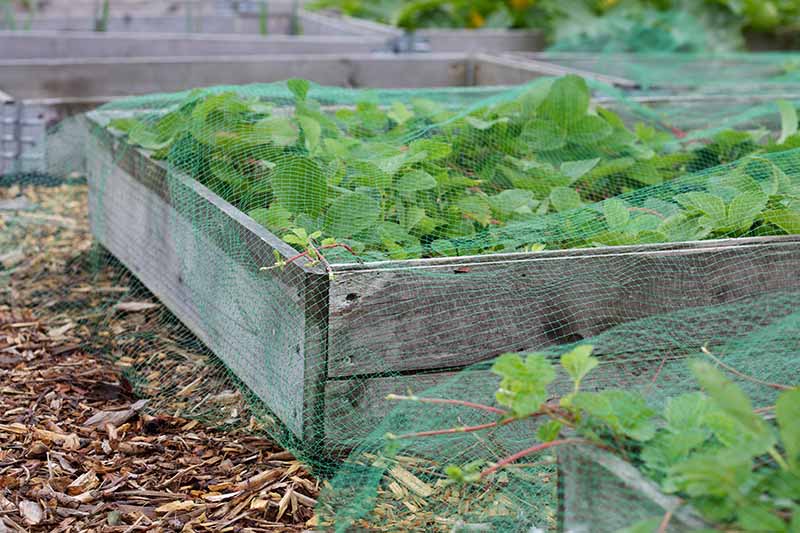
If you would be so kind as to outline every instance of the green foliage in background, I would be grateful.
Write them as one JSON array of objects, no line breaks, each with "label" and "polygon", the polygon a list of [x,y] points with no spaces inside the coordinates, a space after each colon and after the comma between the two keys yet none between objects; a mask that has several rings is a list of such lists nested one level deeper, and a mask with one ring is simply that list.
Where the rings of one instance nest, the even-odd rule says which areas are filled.
[{"label": "green foliage in background", "polygon": [[311,7],[323,9],[336,9],[348,15],[366,18],[412,30],[423,28],[487,28],[540,29],[546,31],[556,50],[613,51],[703,51],[730,50],[742,47],[742,30],[768,32],[796,26],[800,15],[800,1],[796,0],[481,0],[317,0]]}]

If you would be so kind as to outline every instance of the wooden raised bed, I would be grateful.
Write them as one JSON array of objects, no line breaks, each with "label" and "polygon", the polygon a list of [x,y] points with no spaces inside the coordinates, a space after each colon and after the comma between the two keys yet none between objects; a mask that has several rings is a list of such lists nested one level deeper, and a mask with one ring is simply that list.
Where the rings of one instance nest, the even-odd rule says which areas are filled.
[{"label": "wooden raised bed", "polygon": [[[589,338],[618,325],[680,309],[734,302],[775,291],[800,288],[800,236],[764,237],[693,242],[334,265],[332,280],[321,267],[308,268],[292,262],[285,270],[258,271],[273,263],[276,250],[284,259],[297,254],[290,246],[190,177],[173,173],[102,126],[108,118],[93,112],[91,117],[93,152],[88,164],[92,233],[185,324],[301,439],[324,439],[334,447],[346,446],[372,430],[392,407],[385,394],[421,391],[451,378],[456,369],[511,351],[524,351]],[[637,354],[635,364],[629,358],[613,369],[617,384],[647,380],[660,359]],[[476,396],[492,395],[498,380],[487,372],[475,372]]]}]

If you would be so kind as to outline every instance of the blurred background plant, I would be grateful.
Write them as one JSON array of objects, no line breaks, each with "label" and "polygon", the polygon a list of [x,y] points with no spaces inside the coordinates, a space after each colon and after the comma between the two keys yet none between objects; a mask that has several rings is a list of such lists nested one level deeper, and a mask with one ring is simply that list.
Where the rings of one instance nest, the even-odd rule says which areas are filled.
[{"label": "blurred background plant", "polygon": [[335,9],[347,15],[374,20],[411,30],[427,28],[462,28],[537,29],[545,31],[554,49],[565,51],[724,51],[743,48],[745,32],[768,33],[785,32],[797,28],[800,15],[800,0],[487,0],[316,0],[310,6],[319,9]]}]

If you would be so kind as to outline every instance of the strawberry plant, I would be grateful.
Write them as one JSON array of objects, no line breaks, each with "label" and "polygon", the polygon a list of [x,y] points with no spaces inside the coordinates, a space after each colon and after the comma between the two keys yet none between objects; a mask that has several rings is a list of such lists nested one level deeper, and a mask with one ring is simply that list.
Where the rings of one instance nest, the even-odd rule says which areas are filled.
[{"label": "strawberry plant", "polygon": [[[364,98],[353,105],[332,109],[309,97],[311,85],[303,80],[289,80],[287,95],[271,103],[229,92],[194,92],[169,112],[112,120],[110,126],[127,134],[129,143],[150,150],[153,156],[194,177],[292,244],[299,232],[342,245],[324,249],[329,260],[406,258],[522,250],[540,246],[571,247],[712,238],[727,235],[794,233],[797,229],[797,192],[789,179],[771,168],[768,153],[797,143],[796,115],[784,113],[794,124],[779,141],[762,142],[747,132],[721,132],[710,141],[684,145],[672,134],[639,124],[632,131],[614,111],[590,105],[590,91],[582,78],[567,76],[545,83],[538,83],[489,104],[473,106],[465,112],[428,99],[396,100],[385,106]],[[761,162],[744,158],[732,176],[716,178],[694,191],[676,191],[673,196],[641,206],[627,203],[623,193],[668,182],[678,175],[759,153],[766,154]],[[529,238],[515,230],[561,213],[581,221],[589,229],[568,240]],[[769,183],[749,176],[757,171],[776,175]]]},{"label": "strawberry plant", "polygon": [[[458,427],[401,435],[388,435],[393,447],[398,441],[458,433],[480,432],[524,420],[538,419],[538,430],[530,436],[532,446],[481,469],[479,460],[464,466],[449,465],[446,469],[449,478],[456,483],[495,482],[498,471],[524,457],[549,449],[573,445],[597,447],[636,466],[643,475],[657,483],[663,492],[677,495],[709,524],[709,530],[794,532],[800,524],[800,387],[759,382],[780,391],[776,404],[755,409],[747,395],[717,367],[706,361],[694,361],[689,364],[702,392],[692,392],[672,397],[660,411],[653,409],[639,392],[620,389],[586,392],[581,385],[599,364],[589,345],[581,345],[562,355],[557,369],[544,354],[504,354],[494,362],[491,370],[501,378],[496,395],[497,406],[435,398],[389,396],[394,399],[435,404],[449,403],[494,414],[495,421],[468,427]],[[666,531],[671,515],[667,513],[630,525],[629,532]],[[568,376],[574,387],[570,393],[556,400],[548,390],[559,372]]]}]

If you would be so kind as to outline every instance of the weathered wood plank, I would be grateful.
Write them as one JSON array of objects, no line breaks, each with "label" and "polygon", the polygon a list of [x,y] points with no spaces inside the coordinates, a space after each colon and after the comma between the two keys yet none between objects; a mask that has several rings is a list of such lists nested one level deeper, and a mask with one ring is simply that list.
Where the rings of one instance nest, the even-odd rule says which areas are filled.
[{"label": "weathered wood plank", "polygon": [[482,52],[533,51],[542,50],[546,45],[546,40],[544,32],[535,30],[508,30],[486,29],[473,30],[461,29],[423,29],[416,32],[414,36],[427,41],[432,52]]},{"label": "weathered wood plank", "polygon": [[542,72],[525,62],[502,56],[479,53],[474,56],[473,63],[474,67],[473,78],[473,84],[490,86],[497,85],[513,85],[526,83],[534,79],[550,76],[548,72]]},{"label": "weathered wood plank", "polygon": [[118,140],[98,134],[89,137],[93,145],[89,166],[91,228],[95,237],[128,268],[298,436],[303,438],[310,430],[305,424],[312,416],[304,410],[307,388],[320,385],[306,382],[307,306],[310,299],[320,296],[307,294],[309,280],[324,277],[291,265],[284,271],[259,272],[259,267],[273,262],[273,249],[289,256],[293,251],[257,224],[193,180],[176,174],[168,174],[139,151],[131,149]]},{"label": "weathered wood plank", "polygon": [[418,55],[364,54],[335,55],[323,54],[294,55],[137,58],[98,58],[79,60],[0,60],[0,88],[18,98],[76,97],[95,96],[107,97],[177,91],[212,85],[272,82],[293,78],[304,78],[321,84],[348,87],[377,87],[396,88],[425,86],[434,87],[468,86],[468,56],[461,54],[422,54]]},{"label": "weathered wood plank", "polygon": [[101,33],[43,31],[31,32],[0,31],[0,55],[4,59],[72,59],[98,57],[130,57],[244,55],[322,53],[326,54],[370,52],[384,46],[385,38],[343,33],[336,35],[312,35],[292,36],[279,34],[277,30],[268,36],[208,35],[187,34],[183,35],[152,33],[119,33],[115,34]]},{"label": "weathered wood plank", "polygon": [[[585,341],[591,344],[600,363],[581,383],[584,390],[615,388],[640,391],[654,407],[664,406],[669,396],[694,390],[697,386],[686,363],[689,357],[703,357],[701,347],[706,346],[744,374],[758,374],[763,380],[793,384],[798,380],[797,373],[786,375],[796,351],[797,336],[786,335],[787,324],[796,322],[796,304],[800,291],[797,287],[793,290],[757,293],[731,304],[704,306],[700,311],[688,308],[623,324]],[[488,361],[458,372],[454,370],[350,377],[329,380],[326,385],[326,437],[332,442],[356,442],[376,427],[398,404],[384,400],[387,394],[412,394],[470,400],[490,404],[495,404],[494,394],[499,384],[499,377],[490,373]],[[433,428],[424,426],[426,421],[414,419],[415,410],[406,404],[404,417],[395,418],[383,431],[398,432]],[[773,389],[744,381],[742,385],[756,405],[773,405],[778,392]],[[560,373],[550,389],[555,398],[572,390],[569,378]],[[770,347],[770,365],[766,365],[746,347],[756,344]],[[544,352],[555,363],[570,346],[552,346]],[[432,416],[436,409],[430,407],[428,414]]]},{"label": "weathered wood plank", "polygon": [[442,368],[472,364],[507,351],[529,350],[590,337],[619,324],[675,310],[735,301],[757,294],[800,287],[800,236],[789,236],[632,247],[604,248],[406,262],[391,262],[371,268],[341,267],[330,287],[329,359],[328,372],[330,377]]}]

